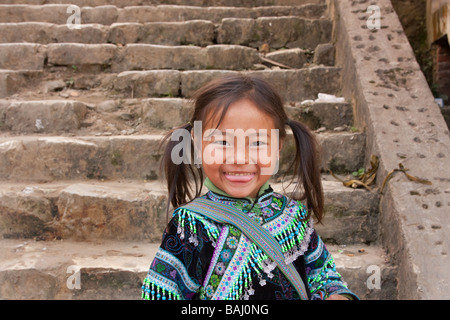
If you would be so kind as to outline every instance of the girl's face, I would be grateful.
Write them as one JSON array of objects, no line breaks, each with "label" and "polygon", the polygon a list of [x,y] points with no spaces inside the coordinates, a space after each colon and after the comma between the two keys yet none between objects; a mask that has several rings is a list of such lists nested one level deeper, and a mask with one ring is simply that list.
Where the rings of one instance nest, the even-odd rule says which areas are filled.
[{"label": "girl's face", "polygon": [[230,105],[219,126],[217,126],[221,113],[207,115],[207,121],[203,127],[202,154],[202,165],[205,173],[214,185],[231,196],[236,198],[249,197],[256,198],[260,188],[273,175],[273,168],[277,164],[279,152],[283,144],[278,139],[278,132],[271,117],[258,109],[252,101],[246,99],[242,99]]}]

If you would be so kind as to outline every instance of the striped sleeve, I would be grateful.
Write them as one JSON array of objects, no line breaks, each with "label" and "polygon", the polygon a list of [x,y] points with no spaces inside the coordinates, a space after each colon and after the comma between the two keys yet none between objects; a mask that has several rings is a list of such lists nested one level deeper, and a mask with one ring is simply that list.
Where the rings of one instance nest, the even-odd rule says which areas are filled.
[{"label": "striped sleeve", "polygon": [[338,272],[333,258],[320,238],[315,231],[312,234],[307,252],[305,254],[305,262],[307,278],[312,300],[324,300],[333,294],[337,294],[344,295],[351,299],[359,299],[353,292],[348,289],[347,285],[342,277]]}]

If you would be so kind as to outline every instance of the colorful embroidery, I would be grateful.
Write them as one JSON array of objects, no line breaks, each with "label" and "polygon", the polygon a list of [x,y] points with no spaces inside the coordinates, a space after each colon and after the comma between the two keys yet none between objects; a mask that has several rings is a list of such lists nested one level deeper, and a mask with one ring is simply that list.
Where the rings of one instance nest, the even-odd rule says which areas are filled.
[{"label": "colorful embroidery", "polygon": [[219,234],[219,230],[215,224],[201,215],[182,209],[177,209],[173,214],[173,216],[178,218],[178,225],[177,232],[180,236],[180,240],[184,240],[186,228],[189,230],[190,234],[188,240],[196,246],[198,245],[198,241],[196,227],[197,229],[197,223],[201,223],[204,227],[209,238],[213,241],[213,246]]},{"label": "colorful embroidery", "polygon": [[148,299],[153,298],[165,300],[180,299],[180,296],[189,296],[195,294],[201,285],[194,282],[189,276],[184,264],[171,254],[163,249],[159,248],[149,271],[143,285],[143,298]]},{"label": "colorful embroidery", "polygon": [[[225,230],[223,230],[217,247],[214,256],[218,257],[215,262],[216,264],[211,275],[210,276],[209,281],[206,282],[204,293],[205,296],[201,296],[201,298],[205,299],[212,299],[214,294],[217,290],[223,279],[228,279],[230,275],[226,275],[227,270],[229,270],[238,249],[239,243],[240,243],[237,238],[241,236],[241,232],[233,226],[227,226]],[[231,283],[230,280],[225,280],[225,284]],[[224,292],[226,288],[222,288],[222,294]],[[222,284],[223,287],[227,285]],[[218,251],[221,254],[217,254]]]},{"label": "colorful embroidery", "polygon": [[[268,259],[268,257],[245,237],[242,234],[238,244],[246,246],[236,250],[237,244],[237,239],[236,235],[240,235],[240,231],[234,227],[230,225],[230,233],[225,241],[221,250],[220,259],[216,261],[219,271],[212,275],[203,292],[206,297],[202,298],[223,299],[233,299],[240,297],[247,299],[254,292],[253,288],[247,286],[252,284],[251,275],[253,270],[258,276],[260,285],[264,285],[266,281],[261,274],[264,272],[270,280],[273,276],[272,272],[275,268],[276,264]],[[277,207],[288,211],[284,214],[280,211],[276,215],[270,214],[271,221],[263,225],[274,237],[281,245],[287,263],[291,263],[306,251],[308,244],[312,228],[304,219],[306,215],[305,210],[296,202],[292,202],[287,206],[277,198]],[[261,201],[252,206],[245,204],[242,200],[235,201],[235,207],[243,211],[250,217],[256,221],[264,222],[263,212],[260,208]],[[272,201],[264,200],[264,204],[268,206]],[[217,284],[219,278],[220,280],[220,286]],[[303,241],[305,235],[308,239]],[[251,245],[252,250],[249,249]]]},{"label": "colorful embroidery", "polygon": [[[201,299],[248,299],[256,294],[256,288],[267,286],[273,289],[273,298],[291,299],[297,297],[296,292],[276,266],[261,249],[234,226],[225,224],[216,224],[205,217],[181,207],[173,212],[172,229],[163,239],[163,244],[168,250],[160,249],[156,255],[142,287],[142,298],[147,299],[192,299],[196,294]],[[255,204],[246,199],[235,199],[216,194],[210,191],[201,197],[233,206],[239,209],[265,228],[281,246],[286,263],[294,263],[300,256],[304,256],[304,267],[307,277],[306,281],[311,292],[311,299],[322,299],[333,293],[342,293],[356,297],[346,287],[336,269],[334,262],[320,239],[315,233],[311,219],[307,219],[306,209],[300,202],[292,200],[288,203],[287,198],[270,190],[258,198]],[[211,248],[208,255],[202,255],[208,247]]]},{"label": "colorful embroidery", "polygon": [[[207,273],[205,279],[204,283],[204,287],[208,286],[208,283],[213,271],[216,271],[216,273],[221,274],[217,270],[217,265],[221,264],[220,265],[219,269],[222,270],[222,266],[226,269],[226,264],[231,258],[231,251],[221,250],[227,238],[229,232],[229,228],[226,224],[222,229],[218,241],[217,239],[217,244]],[[209,286],[208,291],[210,294],[206,296],[212,296],[213,292],[213,288]],[[218,262],[220,257],[221,261],[222,262]]]}]

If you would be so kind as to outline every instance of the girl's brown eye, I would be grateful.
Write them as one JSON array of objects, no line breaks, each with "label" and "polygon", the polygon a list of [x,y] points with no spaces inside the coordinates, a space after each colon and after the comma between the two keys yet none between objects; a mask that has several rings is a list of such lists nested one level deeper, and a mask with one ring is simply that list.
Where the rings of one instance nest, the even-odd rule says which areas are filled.
[{"label": "girl's brown eye", "polygon": [[224,140],[217,140],[219,141],[215,141],[212,143],[223,146],[227,146],[228,142]]},{"label": "girl's brown eye", "polygon": [[255,146],[262,146],[266,145],[266,143],[262,141],[255,141],[257,142],[253,142],[252,145]]}]

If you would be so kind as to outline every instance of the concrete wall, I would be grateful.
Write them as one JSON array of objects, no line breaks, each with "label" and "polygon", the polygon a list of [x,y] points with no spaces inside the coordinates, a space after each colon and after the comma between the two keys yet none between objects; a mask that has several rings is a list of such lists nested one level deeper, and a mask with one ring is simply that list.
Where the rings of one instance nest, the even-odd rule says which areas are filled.
[{"label": "concrete wall", "polygon": [[343,82],[343,95],[354,104],[356,125],[366,132],[367,140],[366,163],[372,153],[381,159],[376,183],[380,186],[389,172],[399,168],[399,162],[409,169],[408,174],[430,180],[431,186],[409,181],[403,173],[397,172],[387,184],[380,201],[380,238],[391,259],[398,267],[398,299],[450,299],[448,270],[450,266],[448,257],[449,249],[448,234],[450,227],[450,167],[448,163],[450,144],[449,131],[418,64],[398,18],[389,0],[378,0],[380,28],[371,29],[367,22],[374,18],[374,12],[366,12],[370,1],[351,1],[329,0],[330,11],[334,18],[334,40],[336,44],[336,59],[338,66],[342,67]]}]

